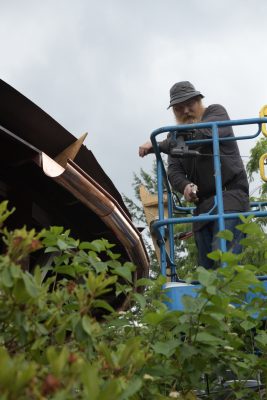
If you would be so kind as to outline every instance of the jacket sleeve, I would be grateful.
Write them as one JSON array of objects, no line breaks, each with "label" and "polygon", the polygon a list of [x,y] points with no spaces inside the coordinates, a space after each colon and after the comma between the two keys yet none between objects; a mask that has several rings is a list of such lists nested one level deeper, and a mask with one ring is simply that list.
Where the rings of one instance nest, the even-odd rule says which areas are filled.
[{"label": "jacket sleeve", "polygon": [[[169,154],[170,150],[170,140],[169,135],[168,133],[168,137],[164,140],[160,142],[158,142],[158,144],[160,152],[162,152],[166,154]],[[155,153],[153,146],[152,146],[150,150],[146,153],[148,154],[152,154]]]},{"label": "jacket sleeve", "polygon": [[158,143],[160,151],[161,152],[166,153],[164,154],[169,154],[170,148],[170,138],[168,133],[168,137],[164,140]]},{"label": "jacket sleeve", "polygon": [[[167,154],[171,153],[170,152],[171,147],[176,145],[176,141],[173,142],[171,138],[170,133],[168,133],[167,138],[162,141],[158,142],[160,152]],[[154,153],[154,148],[152,147],[148,153]]]}]

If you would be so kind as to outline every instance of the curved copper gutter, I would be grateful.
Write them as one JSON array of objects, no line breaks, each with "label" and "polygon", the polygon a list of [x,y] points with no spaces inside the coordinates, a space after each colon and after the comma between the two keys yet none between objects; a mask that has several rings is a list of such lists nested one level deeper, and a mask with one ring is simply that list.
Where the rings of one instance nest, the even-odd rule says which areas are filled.
[{"label": "curved copper gutter", "polygon": [[102,219],[102,220],[111,230],[125,248],[130,259],[137,267],[135,278],[148,277],[149,265],[149,260],[140,234],[131,221],[114,198],[76,164],[72,161],[68,160],[67,164],[64,168],[44,153],[40,153],[36,160],[37,164],[41,167],[46,175],[53,179],[59,184],[65,188],[75,197]]}]

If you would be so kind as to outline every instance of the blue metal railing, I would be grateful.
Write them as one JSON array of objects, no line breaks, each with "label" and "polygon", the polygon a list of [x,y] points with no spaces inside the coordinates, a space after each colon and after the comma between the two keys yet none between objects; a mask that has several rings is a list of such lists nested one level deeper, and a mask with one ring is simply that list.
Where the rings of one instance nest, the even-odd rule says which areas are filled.
[{"label": "blue metal railing", "polygon": [[[261,133],[262,125],[267,123],[267,118],[252,118],[254,119],[232,120],[211,122],[182,125],[178,125],[162,127],[152,132],[151,136],[151,140],[156,157],[157,169],[158,205],[158,220],[153,222],[151,227],[157,236],[160,249],[160,255],[161,273],[166,276],[166,269],[168,265],[171,270],[172,281],[176,281],[177,274],[175,260],[174,225],[199,221],[212,221],[217,220],[220,232],[225,229],[225,219],[235,218],[241,215],[246,216],[252,215],[255,217],[267,216],[267,209],[264,211],[267,202],[251,202],[251,211],[245,212],[232,213],[224,212],[221,170],[220,155],[220,142],[254,139]],[[191,131],[195,129],[203,129],[206,128],[211,129],[212,138],[193,140],[186,140],[184,144],[203,144],[212,143],[213,147],[213,157],[216,191],[215,200],[217,209],[217,213],[211,213],[211,210],[207,213],[194,216],[191,214],[195,207],[186,207],[174,205],[173,196],[159,148],[156,137],[163,133],[176,132],[177,137],[185,134],[185,131]],[[230,126],[254,125],[258,125],[258,129],[255,134],[243,136],[225,137],[219,138],[219,128]],[[164,202],[163,195],[165,191],[167,192],[168,218],[164,218]],[[226,250],[226,241],[220,237],[219,242],[219,247],[224,253]],[[170,251],[168,252],[165,245],[165,239],[166,231],[168,236]],[[174,212],[178,212],[181,217],[174,217]],[[186,216],[182,217],[183,213]]]}]

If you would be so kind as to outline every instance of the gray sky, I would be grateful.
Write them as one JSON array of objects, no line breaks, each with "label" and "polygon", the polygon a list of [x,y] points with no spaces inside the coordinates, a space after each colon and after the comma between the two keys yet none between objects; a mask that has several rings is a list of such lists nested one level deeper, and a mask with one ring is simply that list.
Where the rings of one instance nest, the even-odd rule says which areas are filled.
[{"label": "gray sky", "polygon": [[[169,87],[179,80],[189,80],[205,95],[204,104],[221,103],[226,107],[232,119],[257,117],[260,108],[267,103],[266,46],[267,30],[266,26],[267,0],[53,0],[0,0],[0,29],[1,59],[0,64],[1,78],[28,97],[76,136],[88,131],[87,146],[94,154],[119,191],[131,196],[133,172],[138,172],[141,167],[150,172],[153,156],[141,160],[138,156],[138,146],[147,140],[152,131],[161,126],[174,124],[172,113],[166,110],[169,102]],[[240,146],[241,155],[247,156],[252,143],[245,141]],[[255,128],[251,127],[245,130],[235,129],[236,134],[254,133]]]}]

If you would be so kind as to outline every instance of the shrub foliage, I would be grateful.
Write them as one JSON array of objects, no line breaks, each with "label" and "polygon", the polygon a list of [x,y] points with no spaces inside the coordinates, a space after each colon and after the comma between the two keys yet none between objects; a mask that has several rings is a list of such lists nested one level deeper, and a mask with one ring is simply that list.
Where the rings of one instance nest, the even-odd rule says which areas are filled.
[{"label": "shrub foliage", "polygon": [[[265,235],[258,226],[246,219],[240,228],[248,234],[243,245],[261,252],[259,265],[242,264],[242,255],[215,252],[210,256],[225,265],[214,272],[199,268],[189,279],[197,280],[202,284],[195,298],[184,296],[184,311],[169,311],[166,302],[167,298],[161,289],[165,279],[161,276],[155,281],[141,279],[137,283],[137,287],[146,287],[143,295],[133,288],[132,279],[133,265],[129,263],[121,264],[118,255],[112,252],[112,245],[105,240],[96,240],[90,243],[72,239],[69,232],[57,226],[37,233],[33,230],[17,229],[11,232],[4,227],[4,221],[8,217],[7,202],[0,205],[0,218],[3,249],[0,260],[0,398],[4,400],[37,399],[88,399],[92,400],[163,399],[177,398],[181,400],[193,400],[198,398],[217,399],[259,399],[260,392],[246,388],[246,380],[257,379],[260,373],[263,385],[267,374],[267,335],[264,322],[267,315],[264,284],[258,280],[256,274],[266,274],[267,244]],[[115,296],[128,295],[132,304],[126,312],[112,307],[107,299],[111,291]],[[41,251],[50,256],[44,264],[28,269],[34,254]],[[232,382],[225,385],[229,372],[233,377]],[[230,232],[224,232],[225,238],[230,239]],[[101,319],[96,318],[102,309]]]}]

